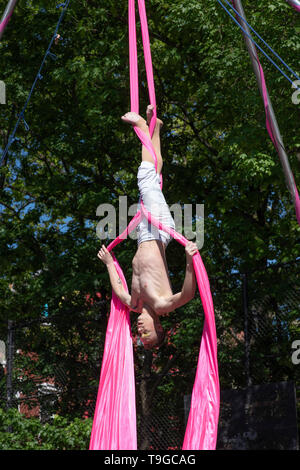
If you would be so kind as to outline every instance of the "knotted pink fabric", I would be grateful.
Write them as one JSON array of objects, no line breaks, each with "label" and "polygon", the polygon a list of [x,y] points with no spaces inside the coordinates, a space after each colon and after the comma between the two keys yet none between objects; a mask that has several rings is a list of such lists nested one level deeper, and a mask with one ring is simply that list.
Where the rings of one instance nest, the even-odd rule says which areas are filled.
[{"label": "knotted pink fabric", "polygon": [[[110,316],[106,337],[99,387],[90,444],[90,450],[102,449],[111,450],[136,449],[136,425],[134,379],[129,313],[127,308],[119,301],[113,293]],[[217,342],[213,303],[207,274],[199,252],[192,259],[205,316],[196,374],[192,395],[190,412],[182,449],[187,450],[212,450],[216,448],[220,398],[217,353]],[[136,35],[135,0],[129,0],[129,43],[131,111],[139,113],[137,46]],[[138,0],[139,12],[141,24],[150,103],[154,106],[154,114],[150,124],[150,135],[152,136],[156,121],[156,103],[150,45],[145,5],[144,0]],[[128,235],[138,224],[142,217],[147,217],[156,227],[167,232],[176,240],[184,246],[188,243],[187,239],[169,227],[164,226],[149,213],[141,200],[141,210],[134,216],[129,225],[108,247],[109,252]],[[153,157],[157,170],[157,158],[151,141],[136,125],[134,129],[143,145],[147,148]],[[120,267],[114,255],[114,263],[124,285],[127,289],[126,281]]]}]

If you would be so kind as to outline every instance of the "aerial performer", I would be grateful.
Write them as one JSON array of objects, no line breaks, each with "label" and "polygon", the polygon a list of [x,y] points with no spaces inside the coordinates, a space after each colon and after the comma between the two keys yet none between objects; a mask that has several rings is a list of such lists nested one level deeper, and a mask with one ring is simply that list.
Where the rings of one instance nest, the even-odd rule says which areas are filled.
[{"label": "aerial performer", "polygon": [[0,26],[0,41],[2,37],[5,29],[13,13],[17,0],[9,0],[5,10],[1,19]]},{"label": "aerial performer", "polygon": [[[131,291],[131,295],[125,290],[115,267],[112,256],[103,244],[98,254],[99,259],[106,265],[109,275],[112,288],[119,299],[133,311],[140,314],[137,321],[138,334],[146,350],[162,344],[164,337],[164,332],[158,316],[171,312],[187,303],[195,296],[196,282],[192,258],[197,252],[197,244],[190,241],[185,247],[186,257],[186,267],[185,278],[181,292],[173,294],[167,268],[166,249],[171,239],[170,235],[162,230],[157,229],[155,225],[150,224],[147,219],[143,218],[137,227],[138,239],[138,249],[132,261],[133,273]],[[163,164],[160,141],[160,130],[163,122],[157,118],[152,138],[152,143],[154,147],[158,162],[158,173],[156,173],[154,161],[152,156],[143,144],[142,149],[142,161],[139,167],[137,177],[140,197],[146,208],[154,217],[165,225],[175,229],[175,225],[161,188],[159,177]],[[154,105],[149,105],[147,109],[147,121],[135,112],[129,112],[122,117],[123,121],[139,128],[151,139],[148,126],[152,118]]]},{"label": "aerial performer", "polygon": [[[161,172],[163,163],[160,147],[160,131],[162,123],[157,117],[153,72],[148,27],[144,0],[138,0],[143,42],[144,55],[150,104],[147,109],[147,121],[139,115],[137,42],[136,37],[135,0],[128,0],[130,94],[131,110],[122,117],[123,122],[130,124],[142,143],[142,161],[138,170],[138,184],[140,195],[139,208],[125,230],[105,248],[103,244],[97,256],[106,264],[112,286],[112,294],[99,383],[89,449],[94,450],[137,450],[135,390],[133,347],[130,319],[130,309],[140,314],[138,318],[138,332],[145,349],[152,348],[161,344],[164,334],[159,319],[160,315],[174,310],[193,298],[197,282],[203,307],[204,321],[188,421],[182,446],[182,450],[212,450],[216,448],[220,399],[220,393],[217,354],[217,340],[213,301],[210,289],[209,280],[197,246],[175,230],[175,225],[162,192],[162,176]],[[168,273],[165,251],[171,237],[186,248],[186,275],[181,292],[173,295]],[[125,277],[113,250],[136,228],[138,235],[138,248],[133,260],[133,273],[131,293],[130,295]]]}]

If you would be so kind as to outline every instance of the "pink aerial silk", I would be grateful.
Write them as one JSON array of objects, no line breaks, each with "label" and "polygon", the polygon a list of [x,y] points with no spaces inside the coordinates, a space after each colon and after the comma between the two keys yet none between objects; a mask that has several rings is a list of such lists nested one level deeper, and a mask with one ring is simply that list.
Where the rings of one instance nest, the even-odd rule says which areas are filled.
[{"label": "pink aerial silk", "polygon": [[[107,328],[101,373],[95,412],[90,442],[90,449],[95,450],[112,450],[117,449],[128,450],[137,449],[136,434],[135,386],[134,375],[134,368],[129,310],[118,298],[113,291],[112,294],[110,314]],[[120,268],[117,261],[115,260],[115,265],[124,287],[128,291],[126,281]]]},{"label": "pink aerial silk", "polygon": [[[134,377],[132,343],[130,329],[129,310],[117,299],[113,291],[110,316],[106,336],[99,387],[90,443],[90,450],[133,450],[137,449]],[[217,341],[213,303],[207,274],[199,252],[192,259],[205,317],[195,380],[192,393],[190,412],[182,448],[184,450],[212,450],[216,448],[220,398],[217,353]],[[131,111],[139,113],[137,45],[136,38],[135,0],[128,1],[129,32],[130,83]],[[156,117],[156,103],[151,54],[146,12],[144,0],[138,0],[139,12],[141,24],[150,103],[154,105],[154,114],[149,126],[151,136],[155,127]],[[189,241],[171,228],[165,226],[155,219],[146,209],[141,200],[141,207],[122,234],[107,246],[109,252],[128,235],[139,223],[144,216],[153,224],[168,233],[184,247]],[[136,133],[153,157],[157,170],[157,158],[151,141],[139,128],[133,127]],[[126,289],[127,285],[121,269],[113,253],[115,266]]]},{"label": "pink aerial silk", "polygon": [[[193,256],[193,264],[201,299],[203,306],[205,318],[198,360],[196,375],[192,393],[190,411],[182,448],[184,450],[214,450],[216,447],[219,412],[220,400],[220,395],[217,354],[217,341],[213,303],[208,276],[199,252]],[[187,244],[188,240],[170,227],[166,227],[154,218],[141,203],[142,210],[150,222],[160,229],[165,231],[184,246]]]}]

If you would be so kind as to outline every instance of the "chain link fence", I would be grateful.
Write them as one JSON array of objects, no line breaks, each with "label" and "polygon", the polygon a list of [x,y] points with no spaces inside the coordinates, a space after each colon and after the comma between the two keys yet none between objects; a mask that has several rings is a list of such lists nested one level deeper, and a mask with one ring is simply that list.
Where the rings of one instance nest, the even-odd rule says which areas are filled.
[{"label": "chain link fence", "polygon": [[[292,342],[300,339],[300,293],[299,278],[300,262],[271,266],[265,270],[210,279],[214,303],[217,329],[219,369],[221,390],[221,421],[228,420],[227,405],[222,400],[222,392],[244,390],[266,384],[291,383],[295,386],[299,417],[300,365],[292,363]],[[83,315],[68,327],[62,319],[54,318],[48,324],[45,318],[34,321],[8,324],[7,338],[1,338],[6,346],[6,361],[2,360],[0,383],[0,408],[16,407],[27,416],[38,416],[45,422],[54,414],[92,418],[95,407],[101,363],[101,352],[104,346],[104,335],[107,319],[107,302],[95,304],[93,314],[87,317]],[[188,364],[182,369],[182,353],[178,350],[178,358],[173,361],[171,371],[167,370],[157,383],[157,374],[145,374],[138,370],[136,374],[136,387],[138,442],[138,449],[181,449],[187,417],[187,411],[184,405],[186,396],[191,392],[195,374],[196,364]],[[66,345],[69,354],[63,353]]]}]

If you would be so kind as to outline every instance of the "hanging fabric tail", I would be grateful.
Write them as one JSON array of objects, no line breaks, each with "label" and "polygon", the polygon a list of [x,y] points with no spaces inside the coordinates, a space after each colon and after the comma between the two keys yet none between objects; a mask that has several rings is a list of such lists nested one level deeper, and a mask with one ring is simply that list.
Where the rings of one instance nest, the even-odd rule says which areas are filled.
[{"label": "hanging fabric tail", "polygon": [[[182,449],[185,450],[215,450],[217,441],[217,437],[220,402],[220,392],[218,368],[217,353],[217,341],[214,310],[209,281],[201,256],[198,252],[193,258],[193,264],[205,316],[204,326],[202,336],[195,379],[192,394],[190,411]],[[142,211],[149,221],[158,228],[167,232],[177,241],[184,246],[188,243],[187,239],[171,228],[165,226],[158,221],[148,212],[143,203],[141,204]]]},{"label": "hanging fabric tail", "polygon": [[[106,334],[98,392],[90,442],[89,450],[137,450],[136,423],[135,385],[133,355],[133,351],[129,310],[112,291],[112,296],[109,319]],[[110,251],[123,240],[127,238],[128,234],[139,224],[142,216],[140,210],[133,218],[128,226],[107,248]],[[113,252],[112,254],[116,269],[126,291],[128,290],[124,274]]]},{"label": "hanging fabric tail", "polygon": [[0,24],[0,41],[2,37],[5,29],[13,13],[17,0],[9,0],[9,1],[2,17]]},{"label": "hanging fabric tail", "polygon": [[[118,298],[113,291],[112,296],[110,314],[106,335],[98,393],[89,450],[137,450],[136,425],[135,388],[133,352],[129,310]],[[125,289],[128,290],[123,273],[114,257],[115,266]]]},{"label": "hanging fabric tail", "polygon": [[182,450],[212,450],[216,449],[218,426],[220,399],[220,394],[217,355],[217,341],[215,324],[214,309],[210,289],[210,285],[206,271],[199,252],[193,258],[193,263],[199,290],[205,315],[205,319],[198,360],[196,375],[192,393],[189,417],[186,430]]}]

